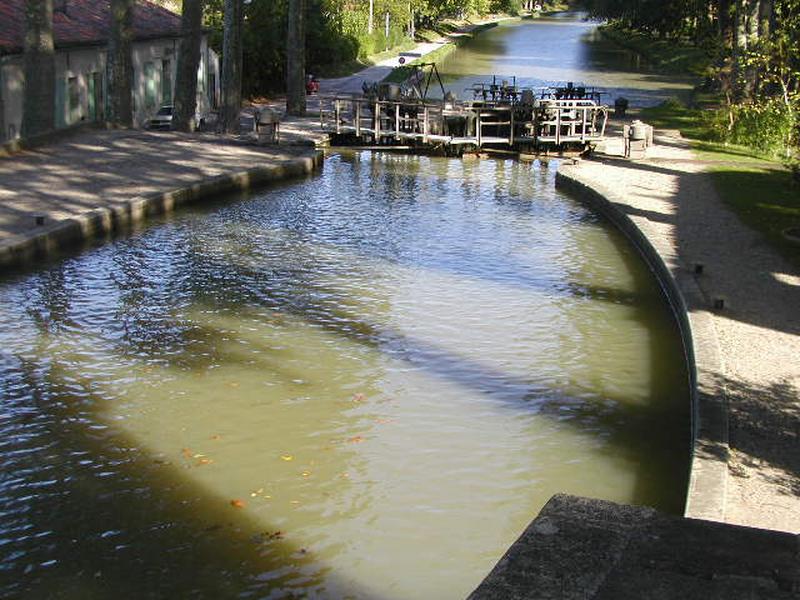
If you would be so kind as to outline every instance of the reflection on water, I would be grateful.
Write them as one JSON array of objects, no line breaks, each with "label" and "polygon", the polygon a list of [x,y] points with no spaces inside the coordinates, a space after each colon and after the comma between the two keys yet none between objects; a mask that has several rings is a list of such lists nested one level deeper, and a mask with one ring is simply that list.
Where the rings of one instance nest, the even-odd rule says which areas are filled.
[{"label": "reflection on water", "polygon": [[343,153],[330,158],[322,175],[228,205],[187,213],[0,287],[0,389],[2,393],[0,496],[1,594],[37,597],[237,597],[460,598],[476,585],[551,495],[559,491],[653,505],[676,512],[682,509],[688,446],[686,377],[671,316],[651,276],[623,240],[584,208],[554,191],[552,170],[542,165]]},{"label": "reflection on water", "polygon": [[493,74],[510,82],[514,76],[518,86],[536,88],[565,83],[570,81],[600,88],[605,92],[602,101],[611,105],[618,96],[626,96],[633,106],[639,107],[655,105],[670,97],[687,97],[694,83],[686,77],[654,73],[634,54],[604,40],[595,30],[596,23],[582,21],[572,12],[559,17],[506,22],[477,36],[467,44],[451,54],[438,65],[447,87],[464,100],[472,97],[465,90],[477,81],[484,81]]}]

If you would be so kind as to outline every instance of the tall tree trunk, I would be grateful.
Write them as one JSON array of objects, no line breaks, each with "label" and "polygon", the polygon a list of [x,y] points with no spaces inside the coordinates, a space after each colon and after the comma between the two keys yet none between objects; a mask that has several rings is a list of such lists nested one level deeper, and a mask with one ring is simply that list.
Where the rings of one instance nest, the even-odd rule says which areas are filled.
[{"label": "tall tree trunk", "polygon": [[304,116],[306,112],[305,67],[305,0],[289,0],[288,5],[287,50],[287,114],[295,116]]},{"label": "tall tree trunk", "polygon": [[744,84],[744,72],[745,58],[747,50],[747,14],[746,5],[749,0],[735,0],[734,31],[732,77],[733,99],[738,102],[742,99],[745,87]]},{"label": "tall tree trunk", "polygon": [[55,112],[55,61],[53,35],[53,0],[27,0],[25,6],[26,13],[25,28],[24,63],[25,80],[21,134],[23,138],[54,129]]},{"label": "tall tree trunk", "polygon": [[242,34],[243,21],[242,6],[242,0],[225,0],[224,15],[223,60],[221,76],[222,98],[222,104],[220,112],[220,130],[229,133],[237,133],[240,128],[240,117],[242,98],[242,61],[243,57]]},{"label": "tall tree trunk", "polygon": [[759,25],[758,27],[759,31],[759,37],[764,40],[768,39],[773,29],[774,0],[761,0],[759,8],[760,8],[758,17]]},{"label": "tall tree trunk", "polygon": [[181,131],[194,131],[197,125],[195,117],[197,100],[197,76],[200,59],[200,52],[202,36],[202,18],[203,0],[183,0],[182,13],[182,38],[177,63],[177,67],[173,117],[172,124],[174,129]]},{"label": "tall tree trunk", "polygon": [[[759,28],[760,0],[745,0],[744,4],[745,14],[745,22],[746,48],[749,53],[756,49],[759,39]],[[751,59],[745,66],[743,70],[743,94],[745,98],[751,98],[754,96],[757,84],[757,70],[755,65]]]},{"label": "tall tree trunk", "polygon": [[111,0],[110,6],[109,41],[107,59],[108,110],[108,120],[113,124],[120,126],[128,127],[133,124],[132,88],[133,82],[132,44],[133,34],[133,8],[135,0]]},{"label": "tall tree trunk", "polygon": [[734,42],[734,21],[732,11],[732,0],[718,0],[718,13],[719,33],[725,48],[729,50],[733,48]]}]

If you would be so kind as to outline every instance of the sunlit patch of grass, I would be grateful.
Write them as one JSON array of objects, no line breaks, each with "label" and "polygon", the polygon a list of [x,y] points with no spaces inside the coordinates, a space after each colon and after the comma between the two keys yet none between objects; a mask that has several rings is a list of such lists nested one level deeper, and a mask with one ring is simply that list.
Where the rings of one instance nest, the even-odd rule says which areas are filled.
[{"label": "sunlit patch of grass", "polygon": [[676,101],[668,101],[659,106],[642,110],[641,118],[659,129],[678,129],[684,137],[690,139],[697,159],[708,163],[707,169],[711,174],[718,193],[744,223],[762,233],[771,244],[796,265],[800,268],[800,246],[784,237],[783,232],[789,228],[800,227],[800,186],[794,181],[791,171],[772,157],[766,156],[748,147],[716,142],[708,119],[703,117],[703,107],[687,107]]},{"label": "sunlit patch of grass", "polygon": [[743,222],[761,232],[767,240],[798,267],[800,267],[800,246],[786,239],[782,232],[788,228],[800,227],[800,186],[794,183],[790,171],[777,163],[755,166],[742,162],[740,166],[727,163],[723,165],[710,167],[715,185],[722,198],[735,210]]}]

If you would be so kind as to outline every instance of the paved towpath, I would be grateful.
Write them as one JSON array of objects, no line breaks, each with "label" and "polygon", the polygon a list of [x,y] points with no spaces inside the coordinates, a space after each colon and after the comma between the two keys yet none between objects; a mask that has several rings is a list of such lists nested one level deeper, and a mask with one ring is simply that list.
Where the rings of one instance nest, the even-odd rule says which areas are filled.
[{"label": "paved towpath", "polygon": [[[728,400],[730,453],[725,487],[722,520],[731,523],[800,533],[800,271],[770,247],[760,234],[746,226],[720,199],[707,172],[708,162],[696,160],[686,141],[676,132],[664,132],[644,160],[630,161],[620,158],[621,146],[608,145],[608,154],[571,167],[583,182],[612,192],[617,206],[629,216],[654,245],[672,272],[690,273],[698,262],[705,267],[695,279],[702,296],[700,304],[689,307],[690,312],[708,313],[721,359],[710,378],[716,395]],[[713,303],[720,298],[725,302],[723,310],[713,310]]]},{"label": "paved towpath", "polygon": [[185,134],[174,132],[153,132],[129,130],[87,130],[57,142],[0,159],[0,242],[16,235],[35,235],[37,231],[36,216],[43,216],[45,225],[76,216],[96,208],[123,204],[134,197],[189,186],[220,175],[238,172],[263,165],[287,163],[301,155],[309,154],[311,149],[282,146],[263,147],[240,143],[233,139],[211,134]]}]

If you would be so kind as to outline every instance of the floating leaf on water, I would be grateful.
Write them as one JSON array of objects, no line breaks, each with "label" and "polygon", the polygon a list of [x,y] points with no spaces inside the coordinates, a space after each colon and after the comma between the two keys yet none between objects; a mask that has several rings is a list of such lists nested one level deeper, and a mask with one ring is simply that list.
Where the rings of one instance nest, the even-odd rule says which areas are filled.
[{"label": "floating leaf on water", "polygon": [[293,460],[294,457],[291,455],[281,455],[281,459],[285,461],[289,461]]},{"label": "floating leaf on water", "polygon": [[189,458],[191,458],[193,456],[193,452],[188,448],[183,448],[181,451],[184,457]]},{"label": "floating leaf on water", "polygon": [[340,477],[346,479],[350,477],[349,473],[348,472],[344,472],[342,473],[341,473]]},{"label": "floating leaf on water", "polygon": [[213,463],[213,459],[205,458],[200,458],[196,463],[197,466],[207,465]]},{"label": "floating leaf on water", "polygon": [[239,382],[229,382],[228,384],[230,387],[237,388],[241,385],[240,384]]},{"label": "floating leaf on water", "polygon": [[365,441],[365,437],[358,435],[350,438],[348,438],[347,442],[350,443],[361,443]]},{"label": "floating leaf on water", "polygon": [[364,402],[366,398],[364,394],[362,393],[357,393],[352,396],[352,401],[357,403]]},{"label": "floating leaf on water", "polygon": [[390,418],[377,418],[376,417],[375,422],[379,424],[385,424],[392,423],[394,420]]},{"label": "floating leaf on water", "polygon": [[291,499],[290,504],[295,505],[299,505],[300,503],[300,501],[298,500],[292,500]]},{"label": "floating leaf on water", "polygon": [[219,440],[223,437],[221,435],[217,434],[210,436],[211,441],[212,440]]},{"label": "floating leaf on water", "polygon": [[230,500],[230,505],[235,508],[240,508],[240,509],[245,507],[245,503],[243,500],[237,499],[234,499]]},{"label": "floating leaf on water", "polygon": [[306,478],[310,477],[311,473],[312,472],[307,471],[303,471],[302,474],[303,477]]}]

